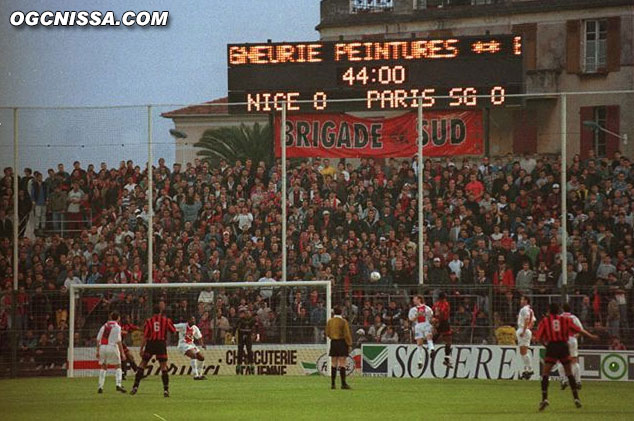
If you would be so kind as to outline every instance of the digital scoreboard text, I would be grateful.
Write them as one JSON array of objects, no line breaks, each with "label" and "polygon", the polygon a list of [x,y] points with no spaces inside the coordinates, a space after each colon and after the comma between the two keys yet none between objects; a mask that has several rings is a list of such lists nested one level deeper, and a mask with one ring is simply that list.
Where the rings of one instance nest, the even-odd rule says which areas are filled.
[{"label": "digital scoreboard text", "polygon": [[509,102],[508,95],[523,93],[522,40],[518,35],[426,39],[302,42],[296,43],[228,44],[228,73],[229,103],[243,103],[229,107],[230,113],[251,113],[280,111],[285,101],[289,112],[320,112],[374,110],[392,110],[416,108],[422,99],[424,108],[447,109],[460,108],[464,109],[503,105]]}]

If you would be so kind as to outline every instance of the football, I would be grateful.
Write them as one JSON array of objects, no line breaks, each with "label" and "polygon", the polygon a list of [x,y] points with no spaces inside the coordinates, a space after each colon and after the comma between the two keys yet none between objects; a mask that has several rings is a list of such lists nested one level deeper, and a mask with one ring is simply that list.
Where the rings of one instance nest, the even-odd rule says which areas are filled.
[{"label": "football", "polygon": [[378,282],[381,278],[381,276],[379,272],[378,271],[374,271],[370,274],[370,278],[371,282]]}]

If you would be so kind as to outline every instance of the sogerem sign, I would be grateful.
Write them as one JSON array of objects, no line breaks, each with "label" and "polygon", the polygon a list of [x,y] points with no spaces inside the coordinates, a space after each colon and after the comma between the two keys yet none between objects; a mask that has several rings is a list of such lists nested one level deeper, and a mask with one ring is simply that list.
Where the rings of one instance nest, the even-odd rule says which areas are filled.
[{"label": "sogerem sign", "polygon": [[[318,363],[323,360],[326,355],[326,344],[322,345],[261,345],[253,347],[253,363],[254,371],[245,373],[251,375],[319,375],[319,368]],[[205,375],[235,375],[238,363],[236,346],[211,346],[202,351],[205,358]],[[75,348],[74,371],[76,376],[96,376],[99,372],[99,366],[96,356],[96,348]],[[179,352],[176,347],[168,347],[168,363],[170,375],[191,375],[190,359]],[[147,370],[147,374],[159,374],[159,363],[152,358]],[[140,362],[139,347],[130,347],[136,362]]]},{"label": "sogerem sign", "polygon": [[[419,367],[420,350],[414,345],[397,345],[363,344],[361,367],[363,376],[414,378],[498,379],[503,380],[518,379],[523,369],[518,348],[513,346],[499,346],[453,345],[451,357],[454,367],[450,369],[443,365],[445,347],[441,345],[433,359],[424,347],[423,352],[423,365]],[[579,351],[582,380],[634,381],[634,352],[621,352],[586,350]],[[539,379],[544,351],[544,347],[533,347],[530,354],[535,373],[532,380]]]}]

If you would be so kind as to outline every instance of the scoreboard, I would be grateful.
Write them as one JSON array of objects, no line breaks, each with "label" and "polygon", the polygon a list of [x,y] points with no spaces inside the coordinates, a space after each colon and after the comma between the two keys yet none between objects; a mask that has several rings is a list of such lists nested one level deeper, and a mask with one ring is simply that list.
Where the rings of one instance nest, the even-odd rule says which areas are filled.
[{"label": "scoreboard", "polygon": [[279,111],[285,101],[290,112],[332,112],[343,111],[404,110],[418,107],[418,101],[422,98],[423,108],[444,109],[471,109],[506,105],[512,100],[507,95],[523,93],[522,37],[513,35],[418,39],[296,42],[292,43],[233,44],[227,46],[229,103],[242,103],[229,108],[230,113],[251,113]]}]

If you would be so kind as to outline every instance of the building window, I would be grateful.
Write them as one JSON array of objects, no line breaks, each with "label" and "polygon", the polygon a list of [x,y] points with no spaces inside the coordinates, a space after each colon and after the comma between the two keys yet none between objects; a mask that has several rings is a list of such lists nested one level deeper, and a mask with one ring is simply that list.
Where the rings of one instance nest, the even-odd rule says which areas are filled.
[{"label": "building window", "polygon": [[585,24],[584,72],[591,73],[606,69],[607,59],[607,20],[586,20]]},{"label": "building window", "polygon": [[353,13],[372,12],[378,12],[391,11],[393,8],[393,0],[351,0],[351,10]]},{"label": "building window", "polygon": [[[605,157],[607,148],[606,147],[606,133],[602,130],[594,130],[593,148],[595,153],[595,156],[600,157]],[[606,127],[606,122],[607,112],[606,107],[601,106],[599,107],[594,107],[594,114],[593,119],[595,123],[604,128]]]}]

